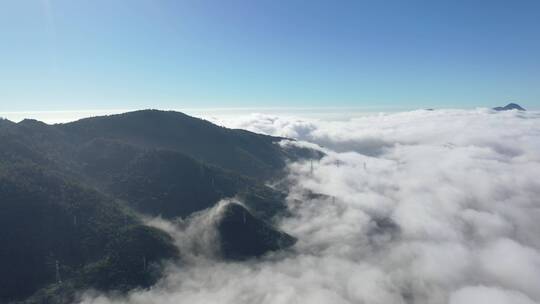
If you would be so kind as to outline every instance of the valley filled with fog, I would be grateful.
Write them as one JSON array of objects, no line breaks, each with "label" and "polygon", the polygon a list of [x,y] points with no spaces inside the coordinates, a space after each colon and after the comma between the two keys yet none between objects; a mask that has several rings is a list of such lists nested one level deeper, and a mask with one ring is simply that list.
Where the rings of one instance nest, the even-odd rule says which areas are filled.
[{"label": "valley filled with fog", "polygon": [[81,296],[85,304],[128,303],[132,304],[155,303],[401,303],[506,303],[521,304],[538,303],[540,299],[540,181],[540,112],[497,112],[486,109],[472,110],[423,110],[386,114],[374,114],[330,120],[287,114],[212,115],[203,118],[219,125],[294,139],[281,141],[280,145],[310,147],[325,153],[320,160],[292,162],[288,165],[285,180],[271,186],[288,187],[287,215],[279,218],[276,226],[298,239],[294,247],[245,261],[225,262],[215,256],[216,233],[208,223],[214,221],[226,201],[182,220],[147,217],[146,223],[171,233],[180,250],[181,262],[168,264],[163,278],[151,289],[137,290],[121,295],[87,291]]}]

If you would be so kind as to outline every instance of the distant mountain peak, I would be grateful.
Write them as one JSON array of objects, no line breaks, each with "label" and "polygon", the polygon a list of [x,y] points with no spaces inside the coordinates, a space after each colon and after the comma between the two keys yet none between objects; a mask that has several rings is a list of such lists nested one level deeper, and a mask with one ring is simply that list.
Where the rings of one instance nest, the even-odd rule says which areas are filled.
[{"label": "distant mountain peak", "polygon": [[493,108],[493,110],[498,111],[504,111],[513,110],[526,111],[524,108],[519,105],[515,103],[510,103],[503,107],[497,107]]}]

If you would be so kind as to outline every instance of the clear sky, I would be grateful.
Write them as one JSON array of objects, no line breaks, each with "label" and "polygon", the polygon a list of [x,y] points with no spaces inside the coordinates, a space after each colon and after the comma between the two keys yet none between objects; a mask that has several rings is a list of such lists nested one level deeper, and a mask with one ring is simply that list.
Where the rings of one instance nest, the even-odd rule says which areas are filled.
[{"label": "clear sky", "polygon": [[540,1],[410,0],[395,1],[277,0],[128,0],[0,0],[0,111],[216,107],[362,107],[371,108],[460,107],[493,106],[515,101],[526,107],[540,109]]}]

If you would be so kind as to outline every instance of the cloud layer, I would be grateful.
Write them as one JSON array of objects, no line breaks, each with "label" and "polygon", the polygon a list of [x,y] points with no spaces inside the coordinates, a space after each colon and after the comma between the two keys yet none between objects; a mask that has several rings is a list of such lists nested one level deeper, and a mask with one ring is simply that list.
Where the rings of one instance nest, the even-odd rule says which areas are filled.
[{"label": "cloud layer", "polygon": [[[124,298],[87,293],[82,302],[90,304],[127,303],[446,303],[540,303],[540,178],[540,114],[513,112],[497,113],[487,110],[437,110],[374,115],[334,121],[256,114],[239,117],[212,117],[208,119],[223,125],[294,138],[303,142],[283,144],[317,144],[328,155],[317,162],[294,163],[289,166],[291,190],[288,200],[292,216],[279,222],[280,228],[300,239],[292,250],[268,255],[261,259],[244,262],[224,263],[204,254],[197,258],[189,258],[179,265],[168,265],[166,277],[153,289],[133,292]],[[189,248],[199,223],[206,223],[204,214],[182,225],[154,222],[175,235],[180,247]],[[207,214],[215,214],[216,208]]]}]

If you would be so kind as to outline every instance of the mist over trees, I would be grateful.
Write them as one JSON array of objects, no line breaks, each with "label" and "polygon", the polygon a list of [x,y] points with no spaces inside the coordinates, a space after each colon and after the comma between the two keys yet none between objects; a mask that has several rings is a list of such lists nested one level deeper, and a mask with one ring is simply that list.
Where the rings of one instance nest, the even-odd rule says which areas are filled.
[{"label": "mist over trees", "polygon": [[[2,122],[2,141],[11,144],[0,146],[1,168],[2,220],[10,246],[1,248],[3,267],[15,273],[19,266],[36,280],[19,294],[4,295],[4,299],[54,303],[119,304],[185,302],[194,303],[288,303],[301,302],[344,303],[537,303],[540,299],[537,288],[540,281],[540,227],[538,223],[539,117],[535,111],[455,110],[434,109],[329,120],[260,114],[211,118],[216,124],[269,134],[265,136],[238,130],[241,142],[231,139],[223,153],[247,153],[260,165],[274,168],[263,174],[231,164],[219,164],[225,158],[191,154],[147,130],[131,134],[127,126],[113,136],[100,131],[84,131],[80,138],[66,125],[46,125],[36,121]],[[267,143],[281,161],[243,146],[254,137]],[[136,112],[110,118],[144,117],[148,114]],[[214,126],[215,132],[236,133],[235,129]],[[150,122],[163,112],[149,111]],[[42,238],[38,243],[28,242],[34,235]],[[33,261],[34,268],[22,265],[22,261]],[[148,131],[145,142],[138,133]],[[17,257],[22,248],[31,250]],[[209,141],[207,147],[220,148]]]},{"label": "mist over trees", "polygon": [[[3,119],[0,125],[0,227],[4,232],[1,237],[0,260],[2,270],[0,294],[2,301],[23,299],[34,294],[30,301],[69,302],[75,291],[90,288],[106,291],[127,291],[135,287],[148,287],[157,281],[163,261],[179,259],[179,251],[169,234],[144,224],[142,216],[161,216],[165,218],[184,218],[213,206],[222,199],[235,197],[243,202],[217,229],[224,232],[223,244],[227,258],[255,256],[292,245],[293,238],[271,227],[273,216],[285,210],[285,194],[264,185],[263,181],[279,175],[287,160],[309,152],[305,149],[285,150],[276,145],[280,138],[261,135],[245,131],[227,129],[180,113],[148,110],[105,117],[90,118],[68,124],[50,125],[34,120],[24,120],[17,124]],[[234,217],[241,208],[249,217],[249,224],[256,228],[236,229]],[[245,233],[251,241],[264,236],[266,240],[257,245],[235,242]],[[274,238],[288,238],[286,242],[272,243]],[[256,246],[245,252],[243,246]]]}]

